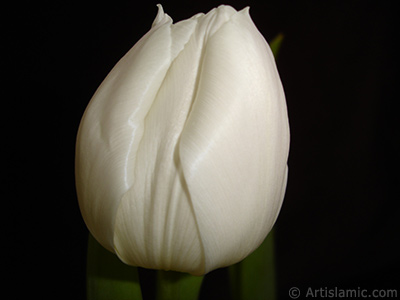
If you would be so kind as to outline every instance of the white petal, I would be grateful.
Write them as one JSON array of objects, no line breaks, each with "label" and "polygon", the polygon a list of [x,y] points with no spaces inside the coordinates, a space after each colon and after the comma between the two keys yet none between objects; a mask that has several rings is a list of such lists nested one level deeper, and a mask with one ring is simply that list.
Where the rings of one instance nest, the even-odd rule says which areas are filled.
[{"label": "white petal", "polygon": [[137,151],[136,163],[134,167],[135,181],[133,186],[125,196],[118,211],[115,233],[115,246],[117,253],[122,260],[131,265],[138,265],[150,268],[170,269],[199,275],[204,273],[204,253],[193,207],[183,174],[180,160],[178,143],[192,105],[193,100],[197,92],[205,35],[212,33],[229,20],[235,11],[231,7],[228,11],[215,10],[205,16],[199,13],[188,21],[180,22],[172,26],[173,46],[175,36],[187,35],[190,31],[191,36],[170,67],[154,101],[144,120],[144,130],[141,142]]},{"label": "white petal", "polygon": [[[184,179],[176,147],[190,108],[197,79],[198,60],[202,49],[197,47],[195,39],[190,39],[185,45],[185,49],[181,51],[171,65],[143,122],[143,134],[136,155],[136,160],[132,170],[135,180],[132,187],[125,196],[118,211],[117,221],[115,229],[115,248],[120,258],[128,264],[167,270],[172,269],[192,273],[197,273],[204,268],[204,256],[196,222]],[[194,32],[195,24],[187,24],[181,22],[172,27],[172,37]]]},{"label": "white petal", "polygon": [[186,23],[187,30],[181,30],[176,36],[171,33],[172,20],[168,17],[160,15],[161,7],[157,18],[165,21],[159,21],[118,63],[109,74],[98,89],[89,104],[82,119],[77,139],[76,154],[76,178],[78,197],[82,214],[89,229],[98,241],[109,250],[113,251],[113,241],[115,217],[120,200],[131,187],[135,179],[133,170],[136,162],[138,149],[144,134],[144,120],[150,109],[169,68],[171,63],[183,48],[189,37],[195,21]]},{"label": "white petal", "polygon": [[185,178],[187,183],[205,252],[205,268],[206,272],[216,268],[229,265],[242,259],[256,248],[263,240],[271,228],[281,205],[281,189],[284,179],[284,172],[288,154],[289,134],[284,94],[275,65],[273,57],[264,39],[258,32],[245,9],[234,16],[209,38],[205,47],[201,76],[199,80],[198,92],[181,138],[180,147],[180,155]]}]

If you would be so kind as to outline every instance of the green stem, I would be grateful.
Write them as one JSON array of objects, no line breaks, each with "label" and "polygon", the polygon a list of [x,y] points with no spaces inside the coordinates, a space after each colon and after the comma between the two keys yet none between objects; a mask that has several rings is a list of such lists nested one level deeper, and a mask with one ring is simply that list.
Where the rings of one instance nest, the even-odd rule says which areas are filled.
[{"label": "green stem", "polygon": [[142,295],[139,281],[137,268],[126,265],[119,260],[116,255],[113,254],[105,249],[89,234],[88,246],[87,265],[87,300],[142,300]]},{"label": "green stem", "polygon": [[157,271],[156,300],[197,300],[199,295],[201,284],[202,284],[203,276],[194,276],[189,274],[177,272],[169,271],[164,271],[161,270]]},{"label": "green stem", "polygon": [[276,284],[275,273],[274,250],[274,234],[272,230],[265,240],[258,249],[240,263],[229,267],[232,294],[235,300],[266,300],[264,299],[271,300],[276,299]]}]

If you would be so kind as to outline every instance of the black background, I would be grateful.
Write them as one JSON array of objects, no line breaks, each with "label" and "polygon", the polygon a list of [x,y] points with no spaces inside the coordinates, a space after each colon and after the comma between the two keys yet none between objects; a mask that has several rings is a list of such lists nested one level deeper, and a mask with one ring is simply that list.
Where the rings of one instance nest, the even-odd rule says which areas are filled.
[{"label": "black background", "polygon": [[[284,204],[276,225],[279,299],[287,299],[290,287],[299,287],[303,296],[308,288],[349,288],[374,289],[399,288],[399,198],[396,192],[398,180],[397,157],[399,153],[396,116],[398,97],[394,90],[397,72],[394,47],[397,37],[394,27],[395,2],[379,1],[250,1],[224,1],[239,10],[249,5],[254,23],[269,42],[279,33],[283,33],[285,37],[277,62],[287,99],[291,132],[288,186]],[[44,299],[85,299],[85,258],[87,231],[79,212],[74,185],[74,154],[75,138],[82,114],[93,93],[114,65],[150,27],[157,12],[155,0],[139,4],[134,1],[112,1],[88,4],[55,1],[51,3],[18,4],[4,10],[2,50],[5,50],[1,63],[5,78],[2,89],[5,160],[3,227],[6,234],[2,247],[5,251],[3,260],[10,283],[5,286],[17,296],[37,295]],[[197,2],[163,1],[164,10],[176,21],[188,18],[199,12],[207,12],[222,2],[206,0]],[[222,288],[213,287],[218,299],[224,299]],[[221,270],[209,276],[225,276]]]}]

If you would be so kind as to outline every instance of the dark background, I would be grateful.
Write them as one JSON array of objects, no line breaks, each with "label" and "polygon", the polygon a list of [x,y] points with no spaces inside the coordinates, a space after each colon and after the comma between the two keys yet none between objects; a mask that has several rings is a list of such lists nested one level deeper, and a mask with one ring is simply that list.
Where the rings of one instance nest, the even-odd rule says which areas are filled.
[{"label": "dark background", "polygon": [[[395,93],[396,70],[394,45],[397,38],[394,28],[395,2],[381,1],[327,1],[250,0],[224,2],[239,10],[247,6],[256,25],[267,40],[271,41],[278,33],[283,33],[285,37],[277,62],[287,99],[291,132],[288,186],[284,204],[276,225],[276,235],[279,299],[287,299],[290,287],[299,287],[303,294],[309,288],[341,288],[382,289],[399,287],[399,198],[396,191],[398,180],[397,158],[399,153],[396,116],[398,97]],[[6,79],[2,89],[5,154],[4,208],[2,221],[5,234],[3,260],[10,282],[6,287],[16,295],[38,295],[43,299],[52,298],[85,299],[85,263],[87,231],[79,212],[74,185],[74,154],[75,138],[81,116],[93,93],[114,65],[150,27],[157,12],[155,1],[138,4],[134,1],[112,1],[87,4],[55,1],[51,3],[16,4],[2,12],[7,18],[2,27],[5,32],[1,48],[5,51],[1,63]],[[166,12],[176,21],[188,18],[199,12],[207,12],[222,2],[208,0],[195,2],[161,1]],[[214,290],[219,299],[224,299],[221,291]],[[209,276],[223,276],[217,271]]]}]

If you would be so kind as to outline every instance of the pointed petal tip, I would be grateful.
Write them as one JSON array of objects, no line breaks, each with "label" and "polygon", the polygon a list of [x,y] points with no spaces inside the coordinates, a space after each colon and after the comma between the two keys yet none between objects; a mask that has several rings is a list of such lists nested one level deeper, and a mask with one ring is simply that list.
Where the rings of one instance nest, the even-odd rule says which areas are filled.
[{"label": "pointed petal tip", "polygon": [[156,26],[161,25],[168,22],[172,23],[172,20],[170,16],[164,12],[164,10],[161,4],[157,4],[158,10],[155,20],[153,21],[152,28]]},{"label": "pointed petal tip", "polygon": [[248,6],[239,11],[241,13],[243,13],[250,16],[250,11],[249,13],[250,9],[250,6]]},{"label": "pointed petal tip", "polygon": [[164,13],[164,11],[162,5],[160,3],[156,4],[156,5],[158,9],[158,13],[161,13],[159,12]]}]

